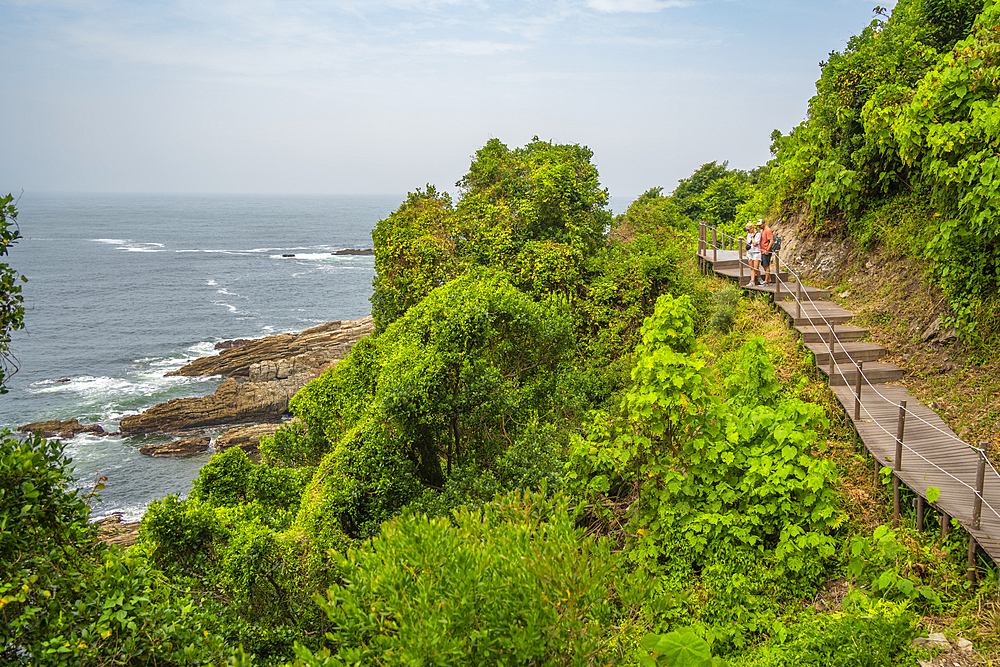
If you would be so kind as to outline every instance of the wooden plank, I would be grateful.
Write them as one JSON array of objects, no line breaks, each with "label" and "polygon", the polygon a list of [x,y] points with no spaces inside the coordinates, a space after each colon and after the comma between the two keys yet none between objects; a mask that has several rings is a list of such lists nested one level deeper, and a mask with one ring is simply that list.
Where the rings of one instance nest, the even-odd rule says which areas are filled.
[{"label": "wooden plank", "polygon": [[[805,325],[794,327],[799,331],[803,343],[809,343],[825,341],[828,331],[826,326]],[[869,330],[866,328],[847,325],[840,325],[836,327],[837,339],[842,342],[852,342],[860,340],[867,336]]]},{"label": "wooden plank", "polygon": [[[899,381],[903,378],[903,370],[894,365],[882,362],[865,362],[863,370],[864,384],[880,384]],[[858,368],[853,364],[835,364],[833,376],[829,379],[831,386],[845,385],[852,388],[855,383]],[[829,375],[829,366],[817,365],[820,372],[825,375]]]},{"label": "wooden plank", "polygon": [[[716,269],[715,272],[718,276],[738,281],[740,272],[738,267],[736,268],[728,268]],[[748,285],[750,278],[750,268],[745,265],[743,271],[744,275],[742,285]],[[789,277],[788,273],[782,270],[781,275],[781,279],[787,281]]]},{"label": "wooden plank", "polygon": [[[795,291],[796,287],[794,282],[788,282],[788,273],[782,270],[781,275],[782,284],[781,289],[780,300],[793,300],[795,297]],[[829,290],[821,289],[803,285],[803,299],[808,302],[809,300],[816,301],[821,301],[825,299],[829,296]],[[775,284],[763,285],[755,286],[747,286],[746,289],[769,294],[773,298],[777,291]],[[772,281],[776,277],[772,274]]]},{"label": "wooden plank", "polygon": [[[795,300],[774,302],[781,312],[786,315],[792,326],[796,327],[810,325],[824,328],[830,324],[839,325],[845,324],[853,319],[853,314],[838,307],[832,308],[825,305],[830,302],[817,302],[824,305],[817,306],[813,303],[806,302],[798,309]],[[801,316],[796,315],[801,311]]]},{"label": "wooden plank", "polygon": [[[836,363],[841,363],[849,360],[866,362],[875,361],[885,356],[886,351],[884,347],[875,343],[842,341],[839,330],[835,330],[834,347],[834,359]],[[806,347],[814,353],[816,366],[827,367],[829,363],[828,332],[824,332],[823,337],[824,341],[805,343]]]},{"label": "wooden plank", "polygon": [[[775,286],[763,286],[767,291],[775,295],[775,298],[780,301],[794,301],[796,294],[796,286],[794,282],[788,282],[782,281],[780,295],[776,291]],[[830,290],[817,288],[803,284],[802,288],[803,298],[806,301],[826,300],[830,294]]]}]

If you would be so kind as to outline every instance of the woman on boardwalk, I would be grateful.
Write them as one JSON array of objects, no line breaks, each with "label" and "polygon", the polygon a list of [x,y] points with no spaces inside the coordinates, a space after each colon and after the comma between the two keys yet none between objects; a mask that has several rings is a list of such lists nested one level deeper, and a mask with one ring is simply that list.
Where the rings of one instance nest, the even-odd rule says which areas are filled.
[{"label": "woman on boardwalk", "polygon": [[756,286],[760,284],[760,272],[761,250],[760,244],[761,240],[761,233],[757,228],[755,223],[751,222],[746,225],[747,234],[748,258],[751,269],[751,285]]}]

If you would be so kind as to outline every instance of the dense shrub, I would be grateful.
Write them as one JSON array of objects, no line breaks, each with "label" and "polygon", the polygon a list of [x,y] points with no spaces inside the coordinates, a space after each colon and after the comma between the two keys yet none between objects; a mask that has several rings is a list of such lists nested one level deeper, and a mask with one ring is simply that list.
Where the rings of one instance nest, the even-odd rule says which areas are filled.
[{"label": "dense shrub", "polygon": [[[623,504],[634,507],[628,518],[628,532],[639,536],[628,545],[631,562],[649,572],[684,580],[701,572],[708,578],[712,562],[725,553],[769,563],[767,574],[757,584],[758,597],[747,598],[742,618],[735,610],[705,608],[702,613],[709,622],[726,625],[738,646],[743,632],[759,631],[755,619],[761,612],[765,590],[794,597],[814,586],[830,564],[836,550],[831,531],[843,520],[832,487],[837,471],[831,462],[814,456],[818,430],[826,427],[820,407],[781,396],[762,340],[756,339],[744,348],[742,363],[726,383],[727,402],[721,400],[722,387],[712,381],[704,359],[704,348],[696,342],[691,308],[686,298],[661,297],[644,325],[631,390],[625,395],[619,414],[596,413],[586,436],[573,439],[566,475],[569,489],[587,499],[588,508],[611,508],[611,513],[594,512],[599,519],[615,521],[613,509]],[[779,579],[791,582],[776,589]]]},{"label": "dense shrub", "polygon": [[606,540],[583,539],[582,530],[574,526],[563,498],[549,499],[543,494],[512,494],[476,510],[460,509],[450,519],[420,516],[408,512],[385,524],[381,533],[370,542],[339,557],[336,566],[339,581],[321,603],[333,627],[326,635],[326,647],[318,656],[300,648],[297,665],[325,665],[331,653],[341,664],[586,665],[622,658],[609,634],[619,600],[610,586],[617,564]]},{"label": "dense shrub", "polygon": [[[317,429],[328,438],[330,451],[320,464],[303,509],[301,522],[325,532],[334,524],[348,535],[367,535],[426,489],[444,490],[459,467],[463,476],[491,471],[537,415],[552,413],[555,382],[572,340],[572,325],[563,302],[556,298],[539,304],[512,286],[504,275],[476,269],[437,289],[371,342],[364,355],[349,357],[293,399],[292,407],[312,429]],[[358,376],[374,378],[358,393]],[[338,409],[338,404],[350,400],[354,405]],[[358,364],[369,364],[366,370],[357,369]]]},{"label": "dense shrub", "polygon": [[834,52],[822,66],[822,74],[809,107],[809,118],[784,137],[777,133],[772,148],[776,156],[761,190],[772,211],[789,211],[796,200],[803,199],[810,205],[817,231],[854,233],[865,246],[877,240],[887,243],[893,251],[928,258],[934,270],[927,273],[946,290],[965,338],[987,342],[1000,324],[995,312],[1000,296],[1000,200],[996,183],[1000,173],[996,151],[1000,55],[1000,6],[979,0],[900,0],[887,20],[878,18],[850,41],[842,53]]},{"label": "dense shrub", "polygon": [[123,554],[110,549],[96,539],[95,527],[88,525],[89,509],[78,491],[69,491],[69,460],[62,457],[62,445],[34,436],[21,442],[5,433],[0,446],[0,663],[14,665],[101,665],[190,664],[226,660],[230,651],[219,631],[223,625],[218,607],[210,601],[194,604],[183,586],[169,583],[141,554]]}]

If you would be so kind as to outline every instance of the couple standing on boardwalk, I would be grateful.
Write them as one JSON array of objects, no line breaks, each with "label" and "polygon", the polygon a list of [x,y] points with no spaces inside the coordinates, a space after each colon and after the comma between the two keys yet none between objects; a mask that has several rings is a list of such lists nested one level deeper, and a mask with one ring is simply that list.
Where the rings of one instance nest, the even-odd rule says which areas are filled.
[{"label": "couple standing on boardwalk", "polygon": [[[774,235],[765,219],[760,219],[756,222],[750,222],[746,224],[747,235],[746,240],[749,263],[751,268],[751,280],[750,285],[755,286],[773,284],[770,268],[771,258],[774,241]],[[762,266],[765,273],[765,280],[761,282],[761,270]]]}]

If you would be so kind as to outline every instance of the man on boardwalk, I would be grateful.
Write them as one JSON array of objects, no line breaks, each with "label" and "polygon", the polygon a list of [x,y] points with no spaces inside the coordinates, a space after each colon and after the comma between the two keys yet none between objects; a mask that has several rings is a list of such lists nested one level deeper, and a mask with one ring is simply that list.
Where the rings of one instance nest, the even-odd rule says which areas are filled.
[{"label": "man on boardwalk", "polygon": [[766,219],[758,219],[758,225],[763,227],[761,234],[760,246],[761,250],[761,265],[764,269],[765,273],[765,279],[764,284],[767,285],[773,284],[770,272],[771,255],[772,255],[771,249],[774,239],[773,233]]}]

